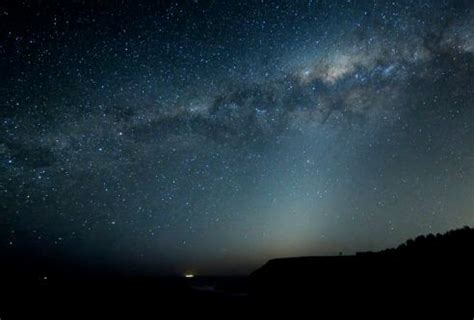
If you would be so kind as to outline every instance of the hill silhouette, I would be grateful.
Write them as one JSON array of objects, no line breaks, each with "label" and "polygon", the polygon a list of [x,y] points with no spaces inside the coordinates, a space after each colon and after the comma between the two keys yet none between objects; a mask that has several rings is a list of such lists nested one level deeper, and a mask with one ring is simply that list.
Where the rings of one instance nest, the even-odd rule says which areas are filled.
[{"label": "hill silhouette", "polygon": [[407,241],[396,248],[375,252],[362,252],[352,256],[333,256],[284,258],[271,260],[247,277],[197,277],[188,280],[181,276],[158,277],[133,274],[90,262],[56,261],[29,251],[9,255],[3,254],[0,269],[1,288],[5,294],[0,301],[0,318],[5,319],[105,319],[146,319],[162,317],[166,314],[205,315],[215,314],[221,318],[236,317],[246,318],[257,315],[268,316],[290,311],[292,318],[309,311],[312,318],[319,319],[353,318],[372,319],[473,319],[474,313],[473,293],[474,249],[474,229],[467,227],[442,234],[422,236]]},{"label": "hill silhouette", "polygon": [[273,259],[251,274],[250,278],[252,297],[260,303],[269,306],[280,306],[285,305],[300,306],[311,305],[320,315],[331,316],[362,316],[374,318],[411,317],[426,319],[438,318],[442,316],[448,319],[471,319],[474,311],[473,289],[474,253],[474,229],[466,227],[443,234],[421,236],[407,241],[396,248],[375,252],[364,252],[351,256],[335,256]]}]

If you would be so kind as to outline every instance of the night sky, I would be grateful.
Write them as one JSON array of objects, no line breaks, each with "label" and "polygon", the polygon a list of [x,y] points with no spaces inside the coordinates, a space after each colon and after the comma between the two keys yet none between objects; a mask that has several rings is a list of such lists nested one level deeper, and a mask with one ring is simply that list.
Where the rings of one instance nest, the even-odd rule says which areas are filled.
[{"label": "night sky", "polygon": [[470,1],[358,1],[354,0],[272,1],[55,1],[25,0],[0,3],[0,247],[2,252],[30,250],[67,260],[102,262],[138,272],[175,273],[221,273],[248,272],[274,257],[350,253],[396,246],[410,237],[474,224],[474,2]]}]

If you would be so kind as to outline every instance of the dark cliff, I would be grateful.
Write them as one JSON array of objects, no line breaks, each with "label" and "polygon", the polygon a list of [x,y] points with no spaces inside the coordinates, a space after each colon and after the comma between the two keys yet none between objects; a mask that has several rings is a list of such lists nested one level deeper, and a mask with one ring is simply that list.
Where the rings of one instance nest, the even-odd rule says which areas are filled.
[{"label": "dark cliff", "polygon": [[456,318],[470,318],[474,310],[474,301],[472,297],[474,262],[474,229],[466,227],[440,235],[421,236],[413,240],[409,240],[395,249],[390,249],[379,252],[360,253],[353,256],[334,256],[273,259],[251,274],[251,294],[255,300],[274,308],[292,305],[310,305],[323,314],[353,315],[357,314],[388,317],[392,316],[415,315],[419,318],[444,315]]}]

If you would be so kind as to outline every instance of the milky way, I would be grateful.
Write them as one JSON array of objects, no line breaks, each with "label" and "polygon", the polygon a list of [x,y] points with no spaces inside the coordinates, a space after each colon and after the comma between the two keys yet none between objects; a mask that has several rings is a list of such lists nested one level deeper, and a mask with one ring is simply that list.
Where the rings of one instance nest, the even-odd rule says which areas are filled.
[{"label": "milky way", "polygon": [[161,272],[245,272],[272,257],[345,253],[382,249],[421,233],[439,232],[474,223],[474,5],[467,1],[242,1],[134,2],[111,5],[74,2],[68,6],[31,1],[0,6],[0,121],[0,246],[4,251],[32,249],[73,259],[100,260],[122,267]]}]

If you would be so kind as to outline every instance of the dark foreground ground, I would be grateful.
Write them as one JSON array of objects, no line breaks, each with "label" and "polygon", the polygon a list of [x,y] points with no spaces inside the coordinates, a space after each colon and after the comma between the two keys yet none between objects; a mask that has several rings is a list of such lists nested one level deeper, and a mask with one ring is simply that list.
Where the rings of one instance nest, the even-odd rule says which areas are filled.
[{"label": "dark foreground ground", "polygon": [[346,319],[351,317],[366,319],[474,319],[474,290],[472,278],[465,278],[466,273],[473,277],[473,269],[446,267],[440,270],[413,270],[414,266],[395,261],[375,262],[361,262],[357,257],[320,257],[309,258],[273,260],[248,277],[198,277],[191,279],[179,277],[157,278],[131,278],[79,279],[75,281],[66,281],[55,279],[38,279],[36,284],[12,283],[2,288],[1,319],[163,319],[187,316],[193,318],[247,318],[286,315],[291,319],[306,318],[305,313],[310,312],[312,319]]},{"label": "dark foreground ground", "polygon": [[3,260],[0,279],[1,283],[0,319],[174,319],[184,315],[193,319],[264,318],[285,316],[291,319],[307,318],[318,319],[474,319],[474,229],[465,228],[442,235],[423,237],[411,240],[397,248],[375,253],[366,253],[353,256],[291,258],[272,260],[248,276],[234,277],[133,277],[92,270],[82,267],[77,269],[63,268],[47,274],[35,272],[36,265],[11,263],[13,256]]},{"label": "dark foreground ground", "polygon": [[38,279],[38,285],[10,285],[1,301],[1,312],[0,316],[1,320],[16,319],[167,319],[171,316],[188,315],[217,315],[223,311],[243,314],[244,310],[249,310],[248,286],[248,277],[201,277],[190,279],[179,277],[135,277],[131,278],[121,277],[100,278],[70,280]]},{"label": "dark foreground ground", "polygon": [[248,318],[287,315],[292,319],[307,318],[304,314],[310,312],[312,319],[338,319],[345,318],[380,319],[473,319],[474,307],[471,282],[458,285],[434,285],[437,276],[431,273],[419,280],[410,277],[410,283],[393,275],[388,275],[378,278],[378,282],[365,282],[363,278],[352,281],[343,276],[337,280],[331,279],[333,272],[320,275],[319,280],[301,274],[276,280],[272,279],[256,280],[258,284],[252,284],[253,279],[245,277],[213,278],[173,278],[113,279],[97,281],[90,280],[79,283],[59,284],[43,282],[37,286],[19,286],[3,291],[1,319],[165,319],[186,316],[196,319],[205,318]]}]

